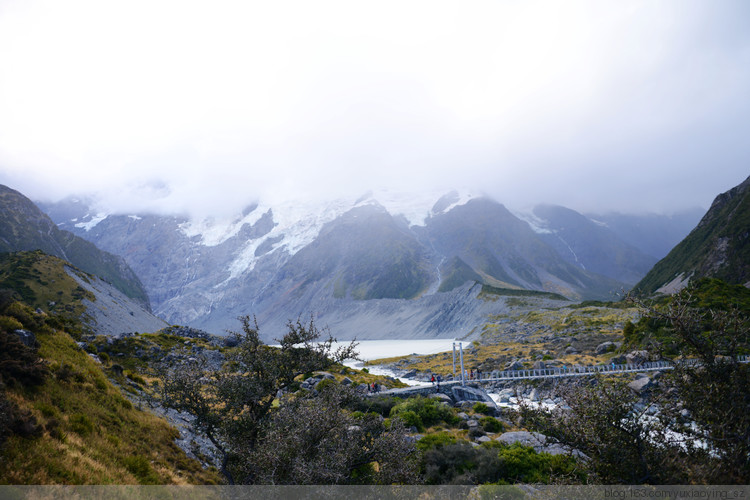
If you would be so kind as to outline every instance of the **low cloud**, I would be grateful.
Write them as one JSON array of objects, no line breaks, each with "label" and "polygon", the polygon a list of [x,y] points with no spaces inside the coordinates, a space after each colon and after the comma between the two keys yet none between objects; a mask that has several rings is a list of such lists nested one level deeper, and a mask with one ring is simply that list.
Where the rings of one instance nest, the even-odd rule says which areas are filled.
[{"label": "low cloud", "polygon": [[514,207],[545,201],[581,210],[670,211],[711,203],[712,197],[745,179],[750,156],[750,34],[744,24],[750,12],[746,2],[586,2],[472,2],[470,6],[445,2],[274,2],[270,3],[137,1],[120,4],[79,0],[68,2],[34,1],[4,4],[0,13],[0,181],[41,200],[93,192],[112,210],[216,214],[239,210],[253,200],[350,195],[380,187],[406,191],[460,188],[479,189]]}]

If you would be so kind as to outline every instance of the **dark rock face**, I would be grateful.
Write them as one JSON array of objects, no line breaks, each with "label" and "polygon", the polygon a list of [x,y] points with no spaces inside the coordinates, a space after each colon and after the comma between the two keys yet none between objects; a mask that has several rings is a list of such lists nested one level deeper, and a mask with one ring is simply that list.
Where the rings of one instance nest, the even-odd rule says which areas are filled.
[{"label": "dark rock face", "polygon": [[622,240],[610,229],[572,210],[562,207],[542,204],[534,209],[534,215],[545,221],[549,233],[541,234],[542,239],[555,248],[564,259],[576,266],[611,278],[630,285],[636,284],[653,266],[658,259],[646,254]]},{"label": "dark rock face", "polygon": [[28,347],[33,348],[37,347],[37,342],[34,333],[28,330],[22,329],[18,329],[11,332],[18,337],[22,344]]}]

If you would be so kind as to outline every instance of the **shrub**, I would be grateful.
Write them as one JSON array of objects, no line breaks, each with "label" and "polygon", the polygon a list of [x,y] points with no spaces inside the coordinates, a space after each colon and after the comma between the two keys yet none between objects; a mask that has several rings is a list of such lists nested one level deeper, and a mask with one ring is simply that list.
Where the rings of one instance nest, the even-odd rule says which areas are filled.
[{"label": "shrub", "polygon": [[500,450],[498,456],[502,464],[505,481],[512,483],[542,483],[549,484],[555,477],[568,476],[577,476],[582,479],[574,458],[564,455],[553,455],[546,453],[536,453],[533,448],[516,443]]},{"label": "shrub", "polygon": [[400,416],[401,412],[412,411],[418,415],[424,426],[429,427],[441,422],[445,422],[454,425],[458,422],[458,417],[456,417],[451,409],[438,400],[430,398],[420,397],[413,397],[400,402],[390,410],[390,416]]},{"label": "shrub", "polygon": [[485,431],[480,427],[477,426],[470,429],[468,433],[468,437],[472,439],[485,435]]},{"label": "shrub", "polygon": [[19,329],[23,329],[23,324],[16,319],[12,317],[6,316],[0,316],[0,328],[9,331],[13,331]]},{"label": "shrub", "polygon": [[326,390],[332,386],[336,386],[337,384],[335,380],[327,379],[323,379],[315,385],[315,389],[320,392]]},{"label": "shrub", "polygon": [[486,432],[494,433],[503,432],[504,428],[503,424],[495,418],[490,416],[485,416],[480,419],[479,422],[482,427]]},{"label": "shrub", "polygon": [[438,432],[440,433],[429,434],[420,439],[416,444],[417,448],[421,451],[425,451],[429,449],[440,447],[456,443],[456,437],[446,432]]},{"label": "shrub", "polygon": [[479,413],[483,414],[488,415],[492,413],[492,409],[486,404],[481,402],[478,402],[474,404],[472,409],[475,413]]},{"label": "shrub", "polygon": [[41,412],[43,416],[47,417],[47,418],[55,416],[57,413],[57,409],[53,406],[49,404],[42,402],[38,402],[34,404],[35,408]]},{"label": "shrub", "polygon": [[404,410],[397,413],[393,416],[401,419],[406,427],[415,427],[419,432],[423,432],[425,429],[424,424],[422,420],[418,414],[412,410]]},{"label": "shrub", "polygon": [[375,396],[373,397],[363,398],[349,402],[347,406],[351,411],[374,412],[386,417],[390,416],[391,409],[403,400],[393,396]]},{"label": "shrub", "polygon": [[18,383],[24,386],[34,386],[42,384],[49,373],[48,366],[39,357],[35,348],[31,348],[25,345],[13,334],[0,329],[0,379],[11,385]]},{"label": "shrub", "polygon": [[525,447],[518,444],[508,446],[492,444],[486,446],[472,447],[467,441],[424,449],[422,467],[426,484],[475,484],[490,483],[503,484],[526,483],[551,483],[557,478],[573,479],[577,481],[584,481],[585,477],[578,468],[574,458],[568,456],[534,452],[532,447]]},{"label": "shrub", "polygon": [[139,375],[126,370],[125,374],[127,378],[136,383],[142,386],[146,386],[147,385],[145,380]]}]

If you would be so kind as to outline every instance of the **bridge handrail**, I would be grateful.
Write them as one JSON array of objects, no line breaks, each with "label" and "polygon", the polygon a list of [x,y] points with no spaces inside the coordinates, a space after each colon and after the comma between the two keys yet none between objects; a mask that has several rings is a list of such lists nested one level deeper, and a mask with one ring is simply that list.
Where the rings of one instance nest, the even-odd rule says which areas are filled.
[{"label": "bridge handrail", "polygon": [[[639,364],[631,363],[618,364],[580,365],[528,369],[495,371],[479,375],[473,380],[481,382],[517,379],[543,378],[585,375],[597,373],[621,373],[645,371],[655,371],[667,369],[673,369],[675,365],[692,366],[697,366],[701,364],[700,360],[691,358],[672,361],[647,361]],[[739,355],[735,359],[741,363],[747,363],[749,355]]]}]

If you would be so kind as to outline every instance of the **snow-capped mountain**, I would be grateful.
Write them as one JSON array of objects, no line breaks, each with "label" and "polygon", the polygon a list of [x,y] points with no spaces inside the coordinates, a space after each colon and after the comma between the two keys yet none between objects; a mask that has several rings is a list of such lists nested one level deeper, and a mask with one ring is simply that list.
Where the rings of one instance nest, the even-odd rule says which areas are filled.
[{"label": "snow-capped mountain", "polygon": [[[138,274],[148,292],[155,313],[173,323],[186,324],[220,333],[237,326],[236,316],[256,313],[262,326],[282,327],[286,320],[313,313],[340,338],[385,338],[423,336],[449,336],[463,334],[478,324],[489,311],[488,301],[480,299],[481,288],[547,291],[572,299],[611,298],[649,269],[640,269],[642,257],[636,249],[616,252],[609,267],[606,258],[619,243],[606,238],[609,247],[597,254],[597,263],[571,261],[570,254],[587,257],[584,245],[602,244],[602,239],[583,238],[582,232],[564,233],[552,223],[548,213],[537,213],[535,227],[515,216],[500,203],[472,192],[417,195],[377,191],[360,197],[321,202],[307,200],[272,204],[254,203],[232,218],[195,220],[182,217],[142,214],[106,215],[80,201],[70,200],[42,207],[61,229],[67,229],[124,258]],[[569,249],[562,249],[554,243],[564,237]],[[623,255],[635,264],[617,262]],[[619,278],[625,268],[628,280]]]}]

